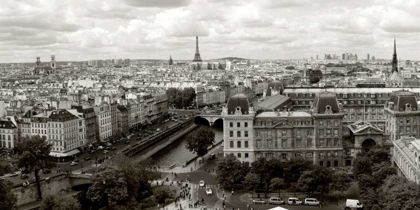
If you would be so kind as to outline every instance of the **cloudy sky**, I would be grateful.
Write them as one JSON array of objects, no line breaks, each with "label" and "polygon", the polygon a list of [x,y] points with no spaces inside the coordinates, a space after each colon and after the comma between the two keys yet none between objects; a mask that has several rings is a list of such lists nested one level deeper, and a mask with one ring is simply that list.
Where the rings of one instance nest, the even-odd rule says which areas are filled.
[{"label": "cloudy sky", "polygon": [[359,58],[366,58],[367,52],[379,58],[391,59],[393,38],[396,35],[399,58],[404,59],[420,60],[420,0],[249,0],[27,0],[1,0],[0,15],[0,62],[35,62],[35,56],[41,56],[41,61],[49,61],[50,55],[55,54],[57,59],[68,61],[117,58],[146,59],[168,59],[171,54],[175,60],[180,59],[193,60],[195,48],[195,36],[199,35],[201,56],[204,60],[231,56],[260,59],[275,59],[308,58],[318,55],[322,58],[324,54],[358,53]]}]

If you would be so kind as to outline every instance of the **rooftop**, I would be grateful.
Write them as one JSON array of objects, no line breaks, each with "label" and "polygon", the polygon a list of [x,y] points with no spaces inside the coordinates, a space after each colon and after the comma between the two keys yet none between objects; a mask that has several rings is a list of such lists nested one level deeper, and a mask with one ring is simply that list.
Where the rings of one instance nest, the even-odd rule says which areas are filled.
[{"label": "rooftop", "polygon": [[306,112],[262,112],[256,116],[257,118],[268,117],[311,117],[311,114],[310,114]]}]

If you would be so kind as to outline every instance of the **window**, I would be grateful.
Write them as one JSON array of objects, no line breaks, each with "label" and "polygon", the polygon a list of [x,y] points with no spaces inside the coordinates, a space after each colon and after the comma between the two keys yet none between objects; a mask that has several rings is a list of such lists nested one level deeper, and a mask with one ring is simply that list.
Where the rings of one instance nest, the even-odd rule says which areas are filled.
[{"label": "window", "polygon": [[301,139],[297,139],[296,141],[297,145],[297,147],[301,147]]},{"label": "window", "polygon": [[282,136],[286,136],[287,135],[287,131],[283,130],[282,132]]},{"label": "window", "polygon": [[237,137],[241,137],[241,131],[237,131]]},{"label": "window", "polygon": [[319,124],[320,127],[324,126],[323,125],[323,121],[320,121]]},{"label": "window", "polygon": [[412,127],[408,126],[406,128],[406,133],[410,133],[411,132],[411,128]]},{"label": "window", "polygon": [[241,148],[241,141],[237,141],[237,148]]},{"label": "window", "polygon": [[282,148],[286,148],[287,146],[287,140],[282,140]]},{"label": "window", "polygon": [[245,158],[248,158],[249,157],[248,153],[245,153]]},{"label": "window", "polygon": [[248,148],[248,141],[245,141],[245,148]]},{"label": "window", "polygon": [[319,139],[319,144],[321,147],[325,146],[324,143],[324,139]]},{"label": "window", "polygon": [[331,167],[331,161],[327,161],[327,167]]},{"label": "window", "polygon": [[288,159],[287,158],[287,155],[285,154],[281,154],[281,158],[284,160]]},{"label": "window", "polygon": [[230,148],[234,148],[234,142],[232,141],[230,141]]},{"label": "window", "polygon": [[334,141],[334,146],[340,146],[340,142],[338,138],[335,138]]},{"label": "window", "polygon": [[257,140],[257,148],[262,148],[262,141],[261,140]]},{"label": "window", "polygon": [[239,158],[241,158],[241,153],[238,153],[237,156]]},{"label": "window", "polygon": [[230,122],[230,127],[233,127],[233,122]]},{"label": "window", "polygon": [[237,127],[240,127],[240,122],[237,122]]},{"label": "window", "polygon": [[271,140],[267,140],[267,144],[268,148],[273,148],[274,146],[273,141]]},{"label": "window", "polygon": [[[245,122],[244,125],[244,127],[248,127],[248,122]],[[247,154],[247,153],[246,152],[246,154]]]},{"label": "window", "polygon": [[327,121],[327,127],[330,127],[330,121]]},{"label": "window", "polygon": [[233,137],[233,131],[230,131],[230,137]]},{"label": "window", "polygon": [[334,130],[333,133],[334,131],[334,136],[338,136],[338,129],[334,129]]},{"label": "window", "polygon": [[326,131],[326,135],[329,136],[331,135],[331,129],[327,129]]},{"label": "window", "polygon": [[324,136],[324,130],[319,130],[319,134],[320,136]]},{"label": "window", "polygon": [[297,137],[300,137],[301,135],[301,131],[299,129],[297,132]]},{"label": "window", "polygon": [[312,147],[312,139],[307,139],[307,147]]},{"label": "window", "polygon": [[244,137],[248,137],[248,131],[244,131]]},{"label": "window", "polygon": [[321,162],[320,160],[319,165],[322,166],[324,165],[322,160]]}]

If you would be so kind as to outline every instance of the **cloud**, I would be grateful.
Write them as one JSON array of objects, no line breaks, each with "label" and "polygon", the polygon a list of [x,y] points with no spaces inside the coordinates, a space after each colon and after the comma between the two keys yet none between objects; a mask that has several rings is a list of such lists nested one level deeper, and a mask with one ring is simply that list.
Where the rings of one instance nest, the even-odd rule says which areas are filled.
[{"label": "cloud", "polygon": [[186,6],[190,4],[191,0],[124,0],[127,5],[138,7],[151,7],[166,8],[170,8],[177,7]]}]

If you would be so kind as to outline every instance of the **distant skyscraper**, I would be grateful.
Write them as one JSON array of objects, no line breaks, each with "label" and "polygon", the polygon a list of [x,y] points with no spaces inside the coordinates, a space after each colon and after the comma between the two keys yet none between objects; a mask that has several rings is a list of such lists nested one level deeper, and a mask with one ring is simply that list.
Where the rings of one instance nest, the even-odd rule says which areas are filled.
[{"label": "distant skyscraper", "polygon": [[396,41],[394,36],[394,50],[392,62],[392,73],[394,72],[398,72],[398,63],[396,49]]},{"label": "distant skyscraper", "polygon": [[202,60],[199,52],[198,37],[197,35],[196,38],[196,51],[195,56],[193,62],[202,62]]},{"label": "distant skyscraper", "polygon": [[316,55],[316,59],[318,60],[318,55]]},{"label": "distant skyscraper", "polygon": [[370,60],[370,54],[367,54],[367,60]]},{"label": "distant skyscraper", "polygon": [[345,54],[343,52],[342,56],[342,60],[345,60]]},{"label": "distant skyscraper", "polygon": [[356,53],[355,56],[355,60],[358,60],[358,57]]}]

